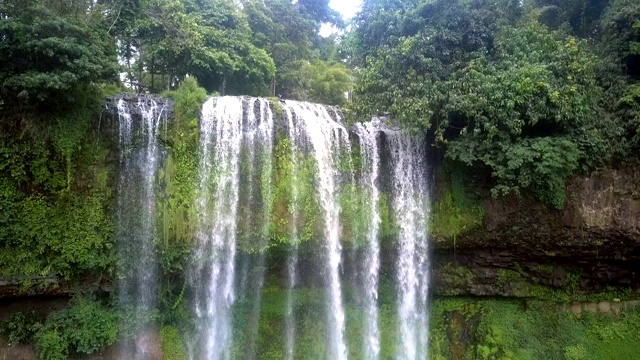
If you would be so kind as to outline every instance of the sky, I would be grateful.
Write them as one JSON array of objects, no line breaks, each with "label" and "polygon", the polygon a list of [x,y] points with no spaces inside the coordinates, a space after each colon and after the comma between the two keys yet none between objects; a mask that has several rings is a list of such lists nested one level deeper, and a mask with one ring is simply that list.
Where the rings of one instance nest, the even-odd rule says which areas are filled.
[{"label": "sky", "polygon": [[[339,12],[342,16],[345,21],[353,17],[359,10],[361,4],[361,0],[330,0],[330,7]],[[322,24],[320,31],[320,35],[326,37],[338,30],[327,24]]]},{"label": "sky", "polygon": [[346,20],[352,17],[356,14],[359,9],[362,0],[331,0],[329,4],[331,8],[341,13],[343,18]]}]

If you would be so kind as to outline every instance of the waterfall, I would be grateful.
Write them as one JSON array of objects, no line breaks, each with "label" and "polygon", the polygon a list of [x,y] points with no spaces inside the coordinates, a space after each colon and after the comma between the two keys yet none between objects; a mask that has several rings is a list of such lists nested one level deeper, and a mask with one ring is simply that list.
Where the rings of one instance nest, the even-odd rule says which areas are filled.
[{"label": "waterfall", "polygon": [[398,314],[400,326],[400,347],[396,358],[409,360],[424,359],[427,353],[428,321],[428,243],[427,229],[428,213],[428,199],[425,142],[414,137],[410,137],[396,131],[386,131],[387,147],[393,169],[392,192],[392,205],[399,231],[398,238],[398,256],[396,268],[397,276],[396,283],[398,294]]},{"label": "waterfall", "polygon": [[[272,112],[267,101],[263,99],[253,99],[248,102],[250,110],[250,120],[243,136],[243,144],[249,168],[245,177],[241,174],[241,184],[246,176],[246,187],[242,187],[247,190],[247,195],[243,197],[245,201],[244,211],[239,216],[245,227],[245,233],[250,234],[245,242],[251,244],[251,248],[256,250],[257,255],[248,257],[244,262],[247,270],[246,275],[251,277],[252,283],[251,292],[245,294],[249,295],[252,301],[246,339],[245,359],[259,358],[259,354],[256,354],[256,343],[258,338],[259,328],[260,311],[265,272],[265,249],[268,245],[268,227],[270,211],[271,193],[272,160],[274,128]],[[244,286],[249,281],[247,277]]]},{"label": "waterfall", "polygon": [[197,209],[199,217],[196,253],[191,281],[195,292],[195,307],[196,325],[202,340],[191,358],[218,359],[229,359],[231,355],[232,330],[231,325],[231,307],[235,299],[233,289],[235,270],[234,265],[236,249],[236,215],[238,206],[239,178],[239,157],[241,145],[243,124],[243,104],[240,98],[224,97],[208,99],[203,106],[200,125],[199,180],[197,191]]},{"label": "waterfall", "polygon": [[378,131],[377,122],[359,123],[355,125],[355,131],[360,140],[361,174],[362,185],[368,192],[367,205],[368,217],[370,221],[370,225],[366,231],[366,242],[364,246],[364,257],[362,263],[363,268],[362,291],[362,301],[365,311],[362,354],[364,359],[374,360],[379,358],[380,348],[380,335],[378,325],[378,280],[380,267],[379,230],[381,220],[379,212],[379,202],[380,192],[378,179],[380,167]]},{"label": "waterfall", "polygon": [[[340,360],[355,358],[374,360],[391,357],[404,360],[425,359],[428,355],[428,189],[425,139],[387,128],[379,119],[345,128],[343,115],[335,108],[303,102],[237,97],[209,97],[201,107],[194,202],[192,254],[186,275],[185,297],[192,302],[194,332],[184,331],[190,359],[222,360],[275,358],[290,360],[301,358]],[[118,141],[120,149],[117,208],[118,235],[124,279],[120,287],[121,302],[133,311],[138,338],[123,343],[123,357],[140,358],[148,357],[145,338],[151,313],[157,308],[157,262],[153,240],[156,233],[156,205],[156,177],[165,161],[158,136],[166,111],[154,101],[146,98],[138,102],[118,100]]]},{"label": "waterfall", "polygon": [[293,360],[295,348],[295,316],[293,310],[294,294],[294,290],[297,281],[296,274],[296,270],[298,263],[298,214],[299,210],[298,201],[298,156],[300,150],[296,148],[296,141],[300,138],[299,127],[296,126],[291,110],[288,107],[284,109],[287,121],[288,139],[292,147],[291,175],[293,180],[292,182],[291,195],[292,205],[291,210],[292,216],[290,230],[290,236],[292,244],[287,259],[286,271],[287,277],[287,284],[285,322],[285,360]]},{"label": "waterfall", "polygon": [[[153,98],[139,98],[135,104],[130,104],[123,99],[118,99],[116,103],[118,114],[119,175],[117,189],[117,236],[119,256],[121,261],[120,271],[124,273],[123,279],[119,285],[120,302],[126,311],[131,311],[132,324],[137,328],[131,330],[138,334],[134,342],[126,341],[121,350],[123,354],[128,354],[137,359],[144,358],[148,346],[144,338],[143,328],[151,319],[149,318],[156,304],[157,270],[154,247],[156,204],[154,186],[161,157],[161,152],[158,140],[159,132],[166,119],[165,107],[159,105]],[[140,122],[134,122],[133,112],[142,118]]]},{"label": "waterfall", "polygon": [[340,146],[340,141],[346,137],[346,129],[330,117],[325,108],[321,105],[291,101],[284,102],[295,114],[299,122],[298,126],[304,126],[305,134],[311,144],[318,169],[317,177],[320,201],[324,214],[324,234],[327,259],[328,286],[327,327],[327,359],[346,360],[347,354],[344,338],[345,315],[342,300],[342,294],[339,271],[341,260],[339,209],[337,198],[336,178],[337,173],[334,149]]},{"label": "waterfall", "polygon": [[[202,338],[198,345],[192,349],[192,358],[230,359],[232,349],[232,307],[236,298],[234,289],[238,233],[245,232],[251,237],[251,245],[262,253],[267,242],[272,150],[273,146],[273,117],[267,102],[260,99],[246,100],[236,97],[210,98],[203,106],[200,127],[200,146],[199,181],[197,197],[197,205],[199,217],[198,244],[192,272],[192,285],[195,290],[195,313],[198,332]],[[250,316],[251,320],[247,334],[246,357],[254,357],[264,273],[264,255],[260,255],[257,262],[245,258],[247,273],[251,272],[252,291],[246,290],[248,280],[242,281],[239,287],[244,294],[251,294],[254,303]],[[245,173],[240,165],[245,162],[249,165]],[[240,196],[240,183],[247,185]]]}]

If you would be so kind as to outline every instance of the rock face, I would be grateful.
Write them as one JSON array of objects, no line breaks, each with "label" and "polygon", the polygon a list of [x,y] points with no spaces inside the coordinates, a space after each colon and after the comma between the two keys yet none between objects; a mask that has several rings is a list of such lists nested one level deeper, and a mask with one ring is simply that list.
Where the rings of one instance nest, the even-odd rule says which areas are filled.
[{"label": "rock face", "polygon": [[484,200],[482,204],[485,216],[483,227],[459,236],[455,239],[434,239],[433,274],[432,288],[437,294],[495,296],[535,296],[552,289],[603,291],[608,287],[638,288],[640,275],[640,169],[602,170],[585,177],[577,177],[570,180],[566,186],[567,202],[563,211],[548,209],[534,200],[510,198]]},{"label": "rock face", "polygon": [[26,297],[43,295],[50,296],[70,296],[76,293],[89,292],[109,292],[113,290],[113,284],[109,278],[100,276],[89,276],[73,281],[51,276],[52,277],[34,277],[27,279],[0,277],[0,300],[21,297]]}]

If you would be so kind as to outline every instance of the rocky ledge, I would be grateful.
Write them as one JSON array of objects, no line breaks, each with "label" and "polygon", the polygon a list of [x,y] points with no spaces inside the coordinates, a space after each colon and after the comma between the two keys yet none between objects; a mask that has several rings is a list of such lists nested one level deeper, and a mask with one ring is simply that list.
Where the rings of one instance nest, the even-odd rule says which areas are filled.
[{"label": "rocky ledge", "polygon": [[455,238],[434,238],[432,290],[438,295],[455,295],[538,297],[557,290],[575,292],[599,292],[638,289],[640,276],[640,168],[628,168],[621,170],[602,170],[583,177],[576,177],[568,181],[566,189],[567,201],[565,208],[560,211],[547,208],[532,199],[520,198],[485,199],[482,203],[484,217],[482,225]]}]

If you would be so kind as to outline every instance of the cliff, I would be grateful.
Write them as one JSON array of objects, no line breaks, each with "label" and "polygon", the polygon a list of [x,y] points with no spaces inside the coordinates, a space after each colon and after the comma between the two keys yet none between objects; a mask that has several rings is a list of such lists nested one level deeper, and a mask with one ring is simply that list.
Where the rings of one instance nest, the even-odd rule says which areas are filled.
[{"label": "cliff", "polygon": [[637,289],[640,269],[640,170],[636,168],[615,169],[602,169],[585,176],[572,178],[566,185],[567,203],[563,211],[552,210],[527,197],[487,198],[480,201],[482,220],[453,236],[434,235],[432,243],[433,251],[432,289],[435,294],[494,296],[549,297],[560,292],[576,294],[584,292],[601,292],[623,288]]}]

